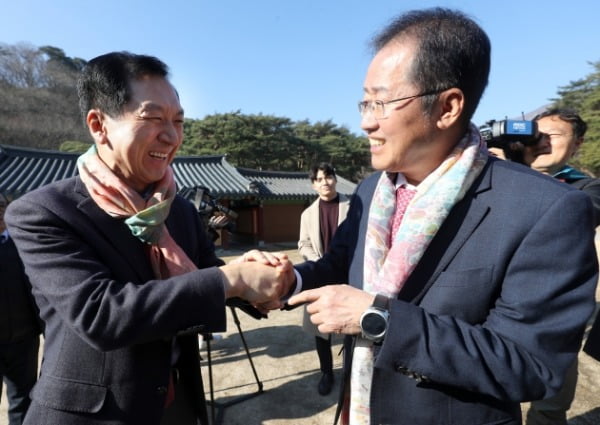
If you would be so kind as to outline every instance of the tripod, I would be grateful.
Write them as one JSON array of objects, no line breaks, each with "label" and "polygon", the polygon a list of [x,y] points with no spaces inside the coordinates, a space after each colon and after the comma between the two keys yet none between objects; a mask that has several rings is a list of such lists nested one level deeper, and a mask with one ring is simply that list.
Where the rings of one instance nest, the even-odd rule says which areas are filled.
[{"label": "tripod", "polygon": [[[209,375],[210,398],[211,414],[211,422],[213,425],[222,424],[224,413],[224,409],[231,406],[247,400],[263,393],[263,385],[258,376],[249,350],[234,306],[229,306],[235,324],[238,330],[244,349],[252,370],[258,388],[255,392],[236,397],[224,403],[217,403],[214,399],[214,390],[212,369],[211,350],[210,342],[212,338],[212,334],[205,334],[203,337],[206,343],[207,353],[207,359]],[[215,406],[217,410],[217,413],[215,417]]]}]

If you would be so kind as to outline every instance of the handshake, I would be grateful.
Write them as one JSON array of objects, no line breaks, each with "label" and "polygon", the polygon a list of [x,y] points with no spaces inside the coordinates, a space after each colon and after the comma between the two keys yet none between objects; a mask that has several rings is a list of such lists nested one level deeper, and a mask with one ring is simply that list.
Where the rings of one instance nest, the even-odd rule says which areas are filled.
[{"label": "handshake", "polygon": [[296,281],[292,263],[284,253],[273,253],[256,250],[251,250],[220,268],[225,276],[225,296],[228,300],[239,298],[245,300],[258,310],[264,316],[271,310],[282,308],[286,298],[295,291]]},{"label": "handshake", "polygon": [[317,288],[305,290],[295,295],[297,283],[293,265],[285,253],[272,253],[252,250],[221,268],[226,278],[225,291],[228,305],[234,300],[242,299],[258,311],[258,316],[241,308],[255,318],[265,317],[270,310],[283,308],[288,309],[285,301],[289,302],[289,309],[306,303],[311,322],[317,326],[320,332],[354,335],[361,333],[360,322],[362,314],[373,303],[375,295],[346,284],[328,284]]}]

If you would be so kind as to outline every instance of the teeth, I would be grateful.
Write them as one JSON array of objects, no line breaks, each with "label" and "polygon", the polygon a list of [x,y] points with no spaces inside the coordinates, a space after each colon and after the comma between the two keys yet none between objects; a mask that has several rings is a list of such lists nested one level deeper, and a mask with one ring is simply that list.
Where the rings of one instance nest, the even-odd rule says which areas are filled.
[{"label": "teeth", "polygon": [[384,145],[384,141],[379,140],[369,139],[370,146],[380,146]]},{"label": "teeth", "polygon": [[165,159],[169,156],[167,154],[158,152],[150,152],[150,156],[163,159]]}]

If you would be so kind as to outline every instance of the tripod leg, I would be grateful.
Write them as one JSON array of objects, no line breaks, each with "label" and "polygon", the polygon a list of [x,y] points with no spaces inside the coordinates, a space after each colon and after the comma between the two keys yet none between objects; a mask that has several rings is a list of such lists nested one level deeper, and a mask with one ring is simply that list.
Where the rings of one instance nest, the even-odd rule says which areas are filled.
[{"label": "tripod leg", "polygon": [[231,312],[243,345],[248,359],[250,363],[258,388],[258,392],[261,393],[263,390],[263,384],[260,380],[257,374],[252,358],[245,339],[241,326],[240,322],[234,307],[230,306],[230,310]]}]

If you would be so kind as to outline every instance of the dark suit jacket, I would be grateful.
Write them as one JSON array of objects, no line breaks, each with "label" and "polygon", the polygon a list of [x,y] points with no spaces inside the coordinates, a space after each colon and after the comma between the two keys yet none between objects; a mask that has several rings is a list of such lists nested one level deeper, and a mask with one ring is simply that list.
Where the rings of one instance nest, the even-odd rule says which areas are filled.
[{"label": "dark suit jacket", "polygon": [[[438,425],[521,424],[520,402],[552,396],[561,386],[564,373],[574,360],[580,347],[584,327],[594,308],[594,292],[598,276],[592,228],[593,214],[589,199],[583,193],[517,164],[491,159],[462,200],[452,210],[398,296],[391,304],[391,318],[386,337],[376,357],[371,396],[371,424],[434,424]],[[318,261],[304,263],[298,267],[305,289],[328,283],[348,283],[359,288],[363,285],[364,244],[370,203],[380,172],[359,184],[346,220],[337,231],[331,251]],[[345,372],[351,364],[351,337],[345,339]]]},{"label": "dark suit jacket", "polygon": [[31,286],[24,272],[24,268],[13,240],[10,236],[7,241],[0,244],[0,344],[7,344],[17,342],[23,339],[40,334],[41,329],[36,307],[31,292]]},{"label": "dark suit jacket", "polygon": [[221,272],[213,266],[220,264],[192,205],[178,196],[173,204],[167,222],[171,235],[201,270],[164,280],[154,279],[145,246],[133,236],[121,219],[112,218],[100,209],[89,196],[80,179],[76,177],[30,192],[9,205],[5,220],[21,254],[41,316],[46,325],[44,355],[40,378],[32,393],[33,402],[26,419],[26,424],[159,424],[162,413],[171,365],[172,339],[177,334],[179,353],[177,366],[199,412],[203,409],[203,394],[199,363],[197,332],[223,331],[226,325],[224,292]]}]

